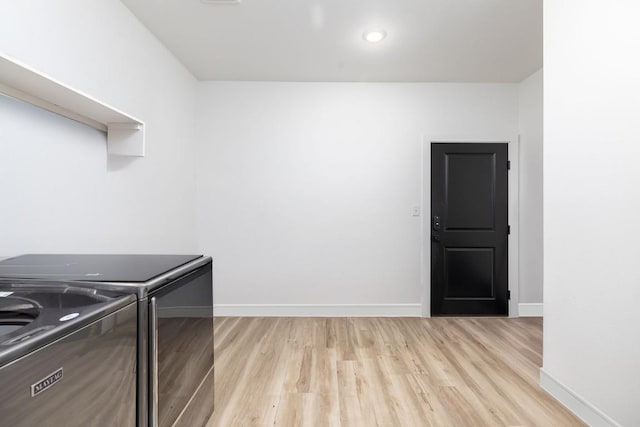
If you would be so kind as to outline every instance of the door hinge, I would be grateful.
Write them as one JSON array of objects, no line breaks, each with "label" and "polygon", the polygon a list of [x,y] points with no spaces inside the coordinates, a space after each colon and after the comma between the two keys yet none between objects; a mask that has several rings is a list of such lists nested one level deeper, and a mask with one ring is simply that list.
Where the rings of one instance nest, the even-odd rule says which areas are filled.
[{"label": "door hinge", "polygon": [[507,299],[510,300],[511,298],[511,291],[509,290],[507,290]]},{"label": "door hinge", "polygon": [[507,226],[507,232],[509,236],[511,232],[511,230],[510,225]]},{"label": "door hinge", "polygon": [[508,161],[507,162],[507,170],[510,170],[511,168],[511,164],[510,160]]}]

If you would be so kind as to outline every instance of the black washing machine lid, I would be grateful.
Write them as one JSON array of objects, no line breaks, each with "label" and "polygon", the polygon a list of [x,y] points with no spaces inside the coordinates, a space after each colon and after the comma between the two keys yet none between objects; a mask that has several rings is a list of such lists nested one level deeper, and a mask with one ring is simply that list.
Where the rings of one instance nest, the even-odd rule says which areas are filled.
[{"label": "black washing machine lid", "polygon": [[202,257],[202,255],[163,255],[115,254],[27,254],[6,259],[0,262],[0,278],[11,279],[45,279],[63,281],[122,282],[143,283],[183,265]]}]

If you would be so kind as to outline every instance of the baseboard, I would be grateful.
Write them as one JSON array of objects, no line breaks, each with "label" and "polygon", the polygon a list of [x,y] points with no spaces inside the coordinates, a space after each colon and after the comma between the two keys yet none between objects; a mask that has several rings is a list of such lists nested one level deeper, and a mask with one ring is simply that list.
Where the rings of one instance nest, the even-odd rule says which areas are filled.
[{"label": "baseboard", "polygon": [[519,317],[543,317],[543,303],[518,303],[518,309]]},{"label": "baseboard", "polygon": [[220,317],[421,317],[422,304],[215,304],[214,309],[214,315]]},{"label": "baseboard", "polygon": [[211,307],[193,306],[184,306],[182,307],[158,307],[158,312],[162,317],[167,318],[194,318],[211,317]]},{"label": "baseboard", "polygon": [[591,427],[622,427],[601,411],[581,397],[541,368],[540,371],[540,383],[541,387]]}]

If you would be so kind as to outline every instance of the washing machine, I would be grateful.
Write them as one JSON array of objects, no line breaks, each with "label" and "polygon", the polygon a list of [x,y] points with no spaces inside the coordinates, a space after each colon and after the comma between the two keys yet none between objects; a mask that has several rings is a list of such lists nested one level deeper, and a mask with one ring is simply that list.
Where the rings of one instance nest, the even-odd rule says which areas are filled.
[{"label": "washing machine", "polygon": [[72,286],[68,284],[42,281],[14,283],[10,280],[0,282],[0,424],[13,427],[56,426],[136,426],[136,389],[137,309],[135,296]]},{"label": "washing machine", "polygon": [[120,295],[134,295],[137,301],[137,388],[136,401],[138,426],[164,427],[183,426],[193,427],[206,425],[214,410],[214,376],[213,266],[211,257],[198,255],[88,254],[28,254],[9,258],[0,262],[0,280],[17,282],[43,280],[63,281],[72,285],[100,292],[114,292]]}]

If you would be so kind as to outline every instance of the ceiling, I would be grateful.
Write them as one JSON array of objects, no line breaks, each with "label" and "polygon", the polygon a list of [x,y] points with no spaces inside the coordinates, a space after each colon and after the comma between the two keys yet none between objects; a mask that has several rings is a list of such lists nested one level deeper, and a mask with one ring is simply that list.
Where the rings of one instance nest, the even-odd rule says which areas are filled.
[{"label": "ceiling", "polygon": [[[243,0],[238,4],[206,4],[199,0],[121,0],[175,55],[199,80],[324,81],[424,82],[515,82],[520,81],[542,67],[542,0]],[[387,38],[375,45],[364,41],[362,33],[373,28],[387,31]]]}]

